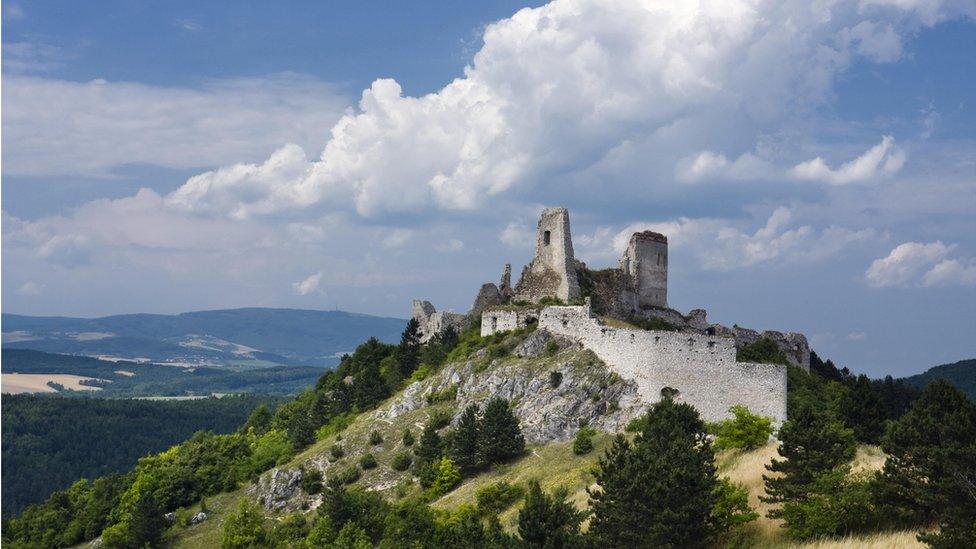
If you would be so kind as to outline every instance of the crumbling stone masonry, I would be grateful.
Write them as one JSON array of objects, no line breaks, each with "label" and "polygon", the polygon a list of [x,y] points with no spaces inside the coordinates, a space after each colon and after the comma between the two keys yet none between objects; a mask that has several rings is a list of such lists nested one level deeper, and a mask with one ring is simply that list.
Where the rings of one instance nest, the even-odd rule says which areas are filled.
[{"label": "crumbling stone masonry", "polygon": [[538,320],[540,329],[575,340],[595,354],[623,378],[636,382],[640,399],[649,404],[656,401],[666,394],[696,407],[706,421],[719,421],[728,417],[729,406],[740,404],[761,415],[772,417],[778,426],[786,419],[787,366],[736,362],[736,349],[734,338],[676,331],[654,331],[608,327],[594,317],[588,301],[585,306],[551,306],[543,309]]},{"label": "crumbling stone masonry", "polygon": [[444,332],[450,328],[459,332],[470,326],[471,317],[467,315],[444,311],[439,313],[429,301],[421,300],[413,300],[412,310],[412,317],[418,321],[421,344],[429,341],[435,336]]},{"label": "crumbling stone masonry", "polygon": [[537,302],[545,297],[554,297],[568,303],[581,297],[580,290],[577,279],[568,212],[566,208],[547,208],[542,212],[538,225],[534,260],[523,269],[521,278],[515,288],[515,300],[522,301]]},{"label": "crumbling stone masonry", "polygon": [[620,270],[630,278],[636,295],[636,306],[641,309],[652,307],[667,307],[667,297],[668,243],[666,236],[652,231],[635,232],[631,237],[629,243],[620,261]]}]

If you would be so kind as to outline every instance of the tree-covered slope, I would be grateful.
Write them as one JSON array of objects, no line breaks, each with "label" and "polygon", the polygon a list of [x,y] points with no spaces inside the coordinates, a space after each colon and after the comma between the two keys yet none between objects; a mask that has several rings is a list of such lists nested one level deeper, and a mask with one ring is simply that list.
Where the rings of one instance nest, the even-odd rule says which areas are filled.
[{"label": "tree-covered slope", "polygon": [[972,399],[976,400],[976,359],[968,359],[953,363],[933,367],[923,373],[905,378],[906,382],[921,389],[936,379],[944,379],[966,394]]},{"label": "tree-covered slope", "polygon": [[174,401],[160,401],[117,399],[87,399],[24,395],[5,395],[2,399],[2,507],[4,516],[16,515],[28,504],[42,501],[55,490],[63,489],[79,478],[91,478],[129,471],[140,457],[161,451],[188,438],[196,431],[230,432],[242,425],[253,409],[261,403],[275,405],[281,400],[273,397],[241,396]]}]

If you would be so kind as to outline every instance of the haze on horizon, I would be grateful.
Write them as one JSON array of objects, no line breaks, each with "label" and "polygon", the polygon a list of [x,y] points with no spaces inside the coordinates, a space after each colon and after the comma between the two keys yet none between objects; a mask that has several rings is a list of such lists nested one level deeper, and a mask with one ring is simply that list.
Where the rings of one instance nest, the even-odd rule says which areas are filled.
[{"label": "haze on horizon", "polygon": [[576,255],[592,267],[614,265],[631,232],[650,227],[670,238],[669,304],[678,309],[706,308],[713,322],[806,333],[818,354],[871,376],[912,374],[938,364],[976,356],[976,58],[976,7],[966,0],[844,0],[828,3],[758,0],[659,3],[562,0],[529,6],[505,1],[453,6],[302,2],[289,6],[200,6],[192,1],[142,7],[118,0],[93,5],[62,1],[3,3],[3,312],[36,315],[94,316],[139,312],[169,313],[250,306],[331,309],[407,317],[411,298],[428,298],[440,308],[468,309],[480,283],[497,279],[505,261],[517,272],[531,257],[535,218],[544,205],[570,208]]}]

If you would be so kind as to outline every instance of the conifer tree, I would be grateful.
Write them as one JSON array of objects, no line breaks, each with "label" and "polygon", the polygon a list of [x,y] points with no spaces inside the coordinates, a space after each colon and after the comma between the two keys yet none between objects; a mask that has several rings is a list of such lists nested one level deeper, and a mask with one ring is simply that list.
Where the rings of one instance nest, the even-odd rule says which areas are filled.
[{"label": "conifer tree", "polygon": [[558,549],[575,546],[580,536],[579,531],[580,525],[585,515],[574,507],[567,499],[568,492],[565,487],[558,487],[551,497],[543,492],[538,481],[532,480],[525,498],[525,503],[518,516],[518,532],[524,546],[533,548]]},{"label": "conifer tree", "polygon": [[719,496],[711,446],[706,437],[705,425],[694,407],[665,398],[650,409],[632,445],[623,435],[618,435],[594,472],[599,488],[590,490],[592,517],[589,530],[597,545],[607,547],[700,547],[711,540],[716,532],[716,518],[712,513]]},{"label": "conifer tree", "polygon": [[420,340],[419,322],[412,317],[408,322],[404,330],[401,335],[401,340],[396,352],[396,357],[402,378],[409,377],[412,372],[418,367],[420,351],[421,347]]},{"label": "conifer tree", "polygon": [[468,474],[477,470],[480,466],[479,457],[479,448],[481,443],[479,422],[477,416],[477,406],[473,404],[465,409],[460,418],[451,443],[450,455],[455,464],[459,467],[464,474]]},{"label": "conifer tree", "polygon": [[480,462],[486,466],[502,462],[522,454],[525,448],[525,440],[517,419],[511,411],[507,400],[500,398],[494,398],[487,403],[481,422],[480,431]]},{"label": "conifer tree", "polygon": [[976,405],[946,381],[939,380],[928,385],[906,414],[892,425],[882,442],[882,448],[888,456],[882,474],[880,495],[881,503],[889,508],[894,508],[902,521],[909,521],[922,525],[938,520],[939,532],[920,536],[921,540],[935,547],[976,547]]},{"label": "conifer tree", "polygon": [[[774,477],[764,475],[767,496],[762,499],[769,503],[801,502],[805,500],[818,476],[825,474],[850,461],[854,456],[856,445],[853,432],[845,427],[841,421],[828,412],[811,403],[804,403],[790,419],[785,422],[779,433],[780,444],[779,453],[784,459],[774,459],[766,468],[771,472],[780,474]],[[782,509],[773,509],[768,515],[773,518],[783,517]]]},{"label": "conifer tree", "polygon": [[436,479],[437,472],[436,467],[442,452],[442,445],[441,438],[432,424],[428,422],[423,430],[418,444],[414,451],[416,458],[414,462],[414,472],[420,479],[421,486],[425,488],[429,487]]}]

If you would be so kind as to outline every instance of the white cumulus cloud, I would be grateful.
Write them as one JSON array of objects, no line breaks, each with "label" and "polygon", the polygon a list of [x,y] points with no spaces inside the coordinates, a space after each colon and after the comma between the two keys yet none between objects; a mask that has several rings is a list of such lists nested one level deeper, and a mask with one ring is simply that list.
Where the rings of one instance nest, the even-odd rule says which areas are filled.
[{"label": "white cumulus cloud", "polygon": [[899,171],[905,163],[907,153],[895,144],[894,138],[890,136],[884,136],[881,143],[871,148],[857,158],[846,163],[835,169],[830,168],[824,160],[820,157],[796,165],[789,171],[795,179],[824,182],[833,185],[843,185],[871,180],[878,177],[890,176]]},{"label": "white cumulus cloud", "polygon": [[302,296],[308,295],[318,290],[323,275],[321,271],[310,275],[301,281],[292,283],[292,287],[295,294]]},{"label": "white cumulus cloud", "polygon": [[976,260],[969,258],[965,259],[949,258],[956,246],[944,244],[941,240],[929,243],[906,242],[895,247],[887,256],[873,261],[864,274],[869,285],[880,288],[909,286],[915,284],[926,286],[968,285],[976,284]]}]

